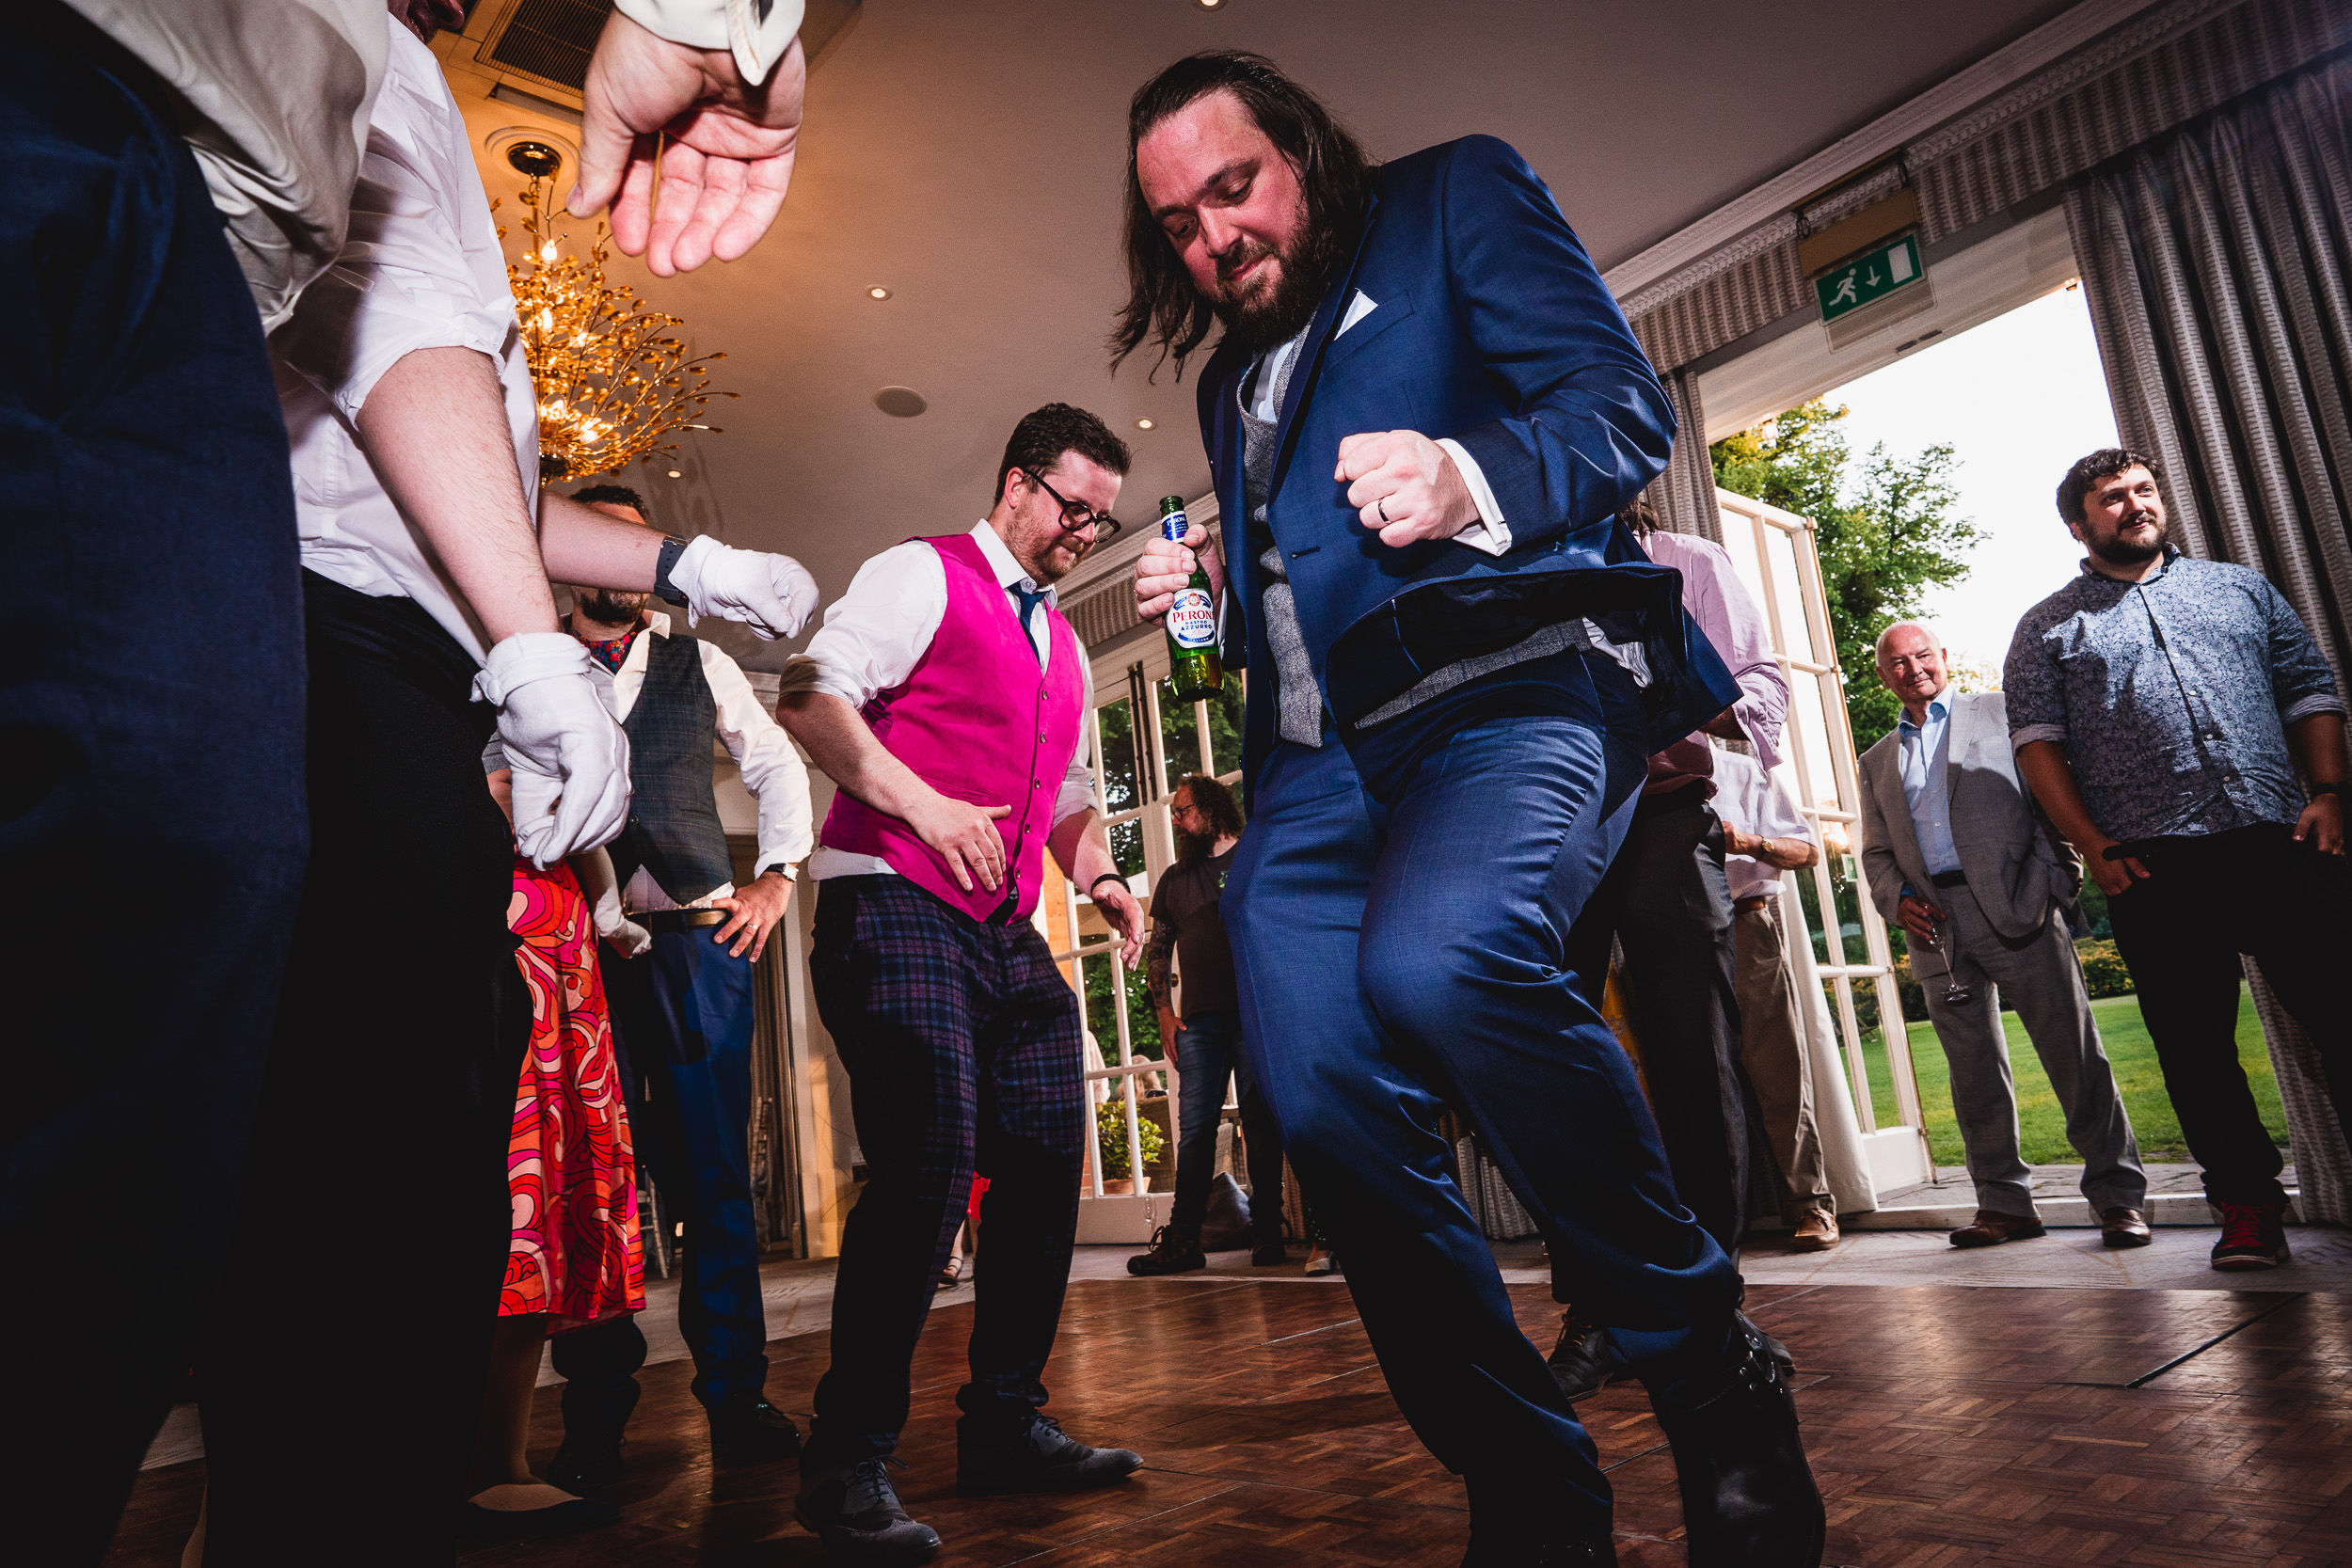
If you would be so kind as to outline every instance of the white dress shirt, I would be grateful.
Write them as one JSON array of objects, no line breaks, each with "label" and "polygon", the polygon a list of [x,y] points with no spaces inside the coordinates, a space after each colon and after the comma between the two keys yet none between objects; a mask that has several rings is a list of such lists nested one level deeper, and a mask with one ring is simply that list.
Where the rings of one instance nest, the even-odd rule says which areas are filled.
[{"label": "white dress shirt", "polygon": [[[1769,772],[1751,755],[1717,747],[1714,761],[1714,808],[1726,825],[1760,838],[1793,840],[1819,845],[1815,834],[1777,774]],[[1782,870],[1749,856],[1725,856],[1725,877],[1734,903],[1755,896],[1778,897],[1782,888]]]},{"label": "white dress shirt", "polygon": [[1899,773],[1925,867],[1931,877],[1960,871],[1961,863],[1951,828],[1948,785],[1948,743],[1951,697],[1939,696],[1927,705],[1925,726],[1915,725],[1906,714],[1898,722]]},{"label": "white dress shirt", "polygon": [[[846,594],[829,607],[806,651],[789,660],[780,682],[781,694],[815,690],[837,697],[854,708],[906,682],[929,649],[946,615],[947,594],[945,563],[934,546],[910,540],[869,559],[859,570]],[[984,519],[971,531],[1017,615],[1019,588],[1036,594],[1040,586],[1021,566],[993,527]],[[1056,824],[1094,806],[1093,776],[1086,759],[1086,726],[1082,720],[1079,743],[1069,761],[1052,813]],[[850,875],[897,874],[881,857],[849,853],[819,845],[807,863],[812,881]],[[1052,658],[1051,622],[1041,615],[1033,617],[1028,629],[1042,669]],[[1082,646],[1082,716],[1092,712],[1094,691]],[[1043,604],[1057,606],[1056,589],[1045,587]]]},{"label": "white dress shirt", "polygon": [[[696,641],[703,672],[716,705],[716,734],[739,765],[744,787],[755,797],[758,811],[757,874],[773,868],[792,877],[795,863],[808,855],[812,845],[812,815],[805,767],[789,737],[759,700],[738,665],[711,641]],[[671,617],[659,611],[646,611],[647,627],[637,635],[616,673],[594,659],[592,673],[617,721],[627,721],[641,691],[650,658],[651,639],[671,636]],[[646,868],[640,866],[622,894],[622,904],[630,913],[709,905],[712,900],[735,895],[735,885],[727,882],[684,907],[673,900]]]},{"label": "white dress shirt", "polygon": [[271,353],[291,441],[302,565],[362,594],[414,598],[480,661],[488,640],[439,562],[385,492],[357,437],[357,419],[375,382],[404,356],[425,348],[462,347],[488,356],[500,380],[523,496],[535,513],[538,492],[536,403],[501,252],[463,119],[432,51],[386,15],[391,55],[352,197],[349,234],[333,264],[306,290],[292,320],[271,338]]}]

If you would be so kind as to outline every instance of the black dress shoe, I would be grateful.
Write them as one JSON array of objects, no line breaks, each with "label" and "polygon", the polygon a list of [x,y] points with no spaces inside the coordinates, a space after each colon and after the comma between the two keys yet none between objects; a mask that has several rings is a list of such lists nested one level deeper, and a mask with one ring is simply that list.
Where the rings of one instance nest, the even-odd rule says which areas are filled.
[{"label": "black dress shoe", "polygon": [[1282,1239],[1278,1235],[1261,1236],[1252,1242],[1251,1263],[1253,1267],[1271,1267],[1281,1266],[1287,1262],[1287,1251]]},{"label": "black dress shoe", "polygon": [[1784,1376],[1793,1372],[1795,1366],[1792,1354],[1785,1344],[1755,1323],[1742,1310],[1735,1313],[1740,1328],[1756,1336],[1760,1341],[1765,1353],[1779,1368]]},{"label": "black dress shoe", "polygon": [[1608,1380],[1614,1354],[1607,1329],[1592,1323],[1572,1310],[1564,1314],[1559,1337],[1546,1362],[1563,1395],[1572,1402],[1599,1391]]},{"label": "black dress shoe", "polygon": [[1619,1561],[1610,1538],[1550,1541],[1483,1532],[1473,1527],[1470,1544],[1461,1568],[1614,1568]]},{"label": "black dress shoe", "polygon": [[905,1513],[887,1473],[889,1465],[898,1462],[879,1455],[844,1466],[803,1471],[795,1509],[797,1521],[822,1540],[829,1561],[884,1565],[916,1562],[934,1555],[942,1544],[936,1532]]},{"label": "black dress shoe", "polygon": [[958,1461],[958,1493],[967,1496],[1088,1490],[1120,1481],[1142,1465],[1142,1456],[1130,1450],[1093,1449],[1068,1437],[1054,1418],[1040,1417],[1024,1432],[983,1446],[966,1447],[960,1439]]},{"label": "black dress shoe", "polygon": [[1667,1400],[1653,1395],[1653,1408],[1671,1445],[1678,1473],[1690,1568],[1819,1568],[1824,1545],[1826,1512],[1803,1448],[1794,1402],[1781,1368],[1768,1352],[1761,1334],[1742,1318],[1734,1338],[1732,1360],[1720,1379],[1684,1399]]},{"label": "black dress shoe", "polygon": [[792,1458],[802,1450],[802,1434],[794,1422],[759,1394],[736,1397],[708,1411],[713,1458],[725,1463],[754,1463]]},{"label": "black dress shoe", "polygon": [[1197,1232],[1180,1233],[1171,1226],[1163,1226],[1154,1233],[1149,1252],[1130,1257],[1126,1261],[1127,1270],[1132,1275],[1155,1276],[1205,1269],[1207,1261]]},{"label": "black dress shoe", "polygon": [[567,1492],[583,1493],[607,1487],[618,1479],[622,1465],[618,1434],[588,1436],[567,1433],[561,1446],[544,1472],[548,1483]]}]

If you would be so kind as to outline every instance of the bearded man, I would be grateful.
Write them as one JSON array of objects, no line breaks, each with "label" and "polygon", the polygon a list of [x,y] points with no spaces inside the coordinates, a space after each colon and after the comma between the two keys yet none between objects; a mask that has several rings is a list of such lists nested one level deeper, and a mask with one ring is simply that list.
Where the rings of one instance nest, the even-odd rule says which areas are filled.
[{"label": "bearded man", "polygon": [[2288,1260],[2280,1154],[2264,1127],[2237,1054],[2241,954],[2254,958],[2281,1004],[2319,1046],[2339,1116],[2352,1113],[2352,1021],[2340,974],[2352,941],[2352,890],[2344,857],[2345,710],[2331,670],[2296,613],[2266,578],[2245,566],[2185,558],[2171,540],[2153,465],[2131,451],[2105,448],[2075,462],[2057,490],[2058,514],[2087,551],[2079,577],[2025,614],[2007,655],[2003,686],[2017,769],[2053,824],[2075,846],[2106,896],[2115,942],[2131,974],[2183,1132],[2223,1224],[2211,1263],[2228,1272],[2276,1268]]},{"label": "bearded man", "polygon": [[1220,323],[1225,332],[1199,386],[1200,416],[1231,551],[1220,562],[1200,528],[1148,550],[1136,570],[1139,613],[1157,617],[1200,559],[1219,593],[1226,660],[1249,672],[1244,766],[1252,815],[1225,889],[1247,1047],[1302,1184],[1332,1239],[1394,1397],[1424,1443],[1469,1483],[1471,1564],[1613,1563],[1610,1490],[1573,1411],[1523,1334],[1436,1127],[1441,1102],[1465,1113],[1550,1242],[1560,1288],[1604,1319],[1646,1383],[1679,1465],[1692,1564],[1817,1564],[1824,1521],[1781,1373],[1735,1312],[1740,1285],[1731,1261],[1677,1199],[1653,1117],[1565,941],[1623,840],[1653,752],[1714,721],[1740,695],[1722,660],[1683,613],[1677,571],[1652,563],[1614,515],[1665,467],[1675,421],[1656,376],[1545,185],[1509,146],[1476,135],[1375,167],[1321,103],[1259,55],[1214,52],[1180,61],[1139,90],[1131,107],[1126,253],[1134,292],[1111,341],[1121,356],[1150,341],[1181,362]]}]

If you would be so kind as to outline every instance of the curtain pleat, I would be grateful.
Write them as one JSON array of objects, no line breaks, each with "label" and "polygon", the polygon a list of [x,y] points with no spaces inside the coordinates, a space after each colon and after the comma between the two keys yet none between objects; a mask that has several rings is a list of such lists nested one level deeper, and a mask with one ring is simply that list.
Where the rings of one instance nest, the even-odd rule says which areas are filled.
[{"label": "curtain pleat", "polygon": [[1723,537],[1721,515],[1715,499],[1715,481],[1705,429],[1696,374],[1686,369],[1661,375],[1678,422],[1668,467],[1646,491],[1664,526],[1671,531],[1697,535],[1721,544]]},{"label": "curtain pleat", "polygon": [[[2193,555],[2248,564],[2269,576],[2312,631],[2347,692],[2352,653],[2352,60],[2334,57],[2104,166],[2069,188],[2066,210],[2122,439],[2155,461],[2184,548]],[[2352,1161],[2313,1047],[2248,962],[2250,990],[2265,1025],[2293,1141],[2304,1218],[2352,1224]]]}]

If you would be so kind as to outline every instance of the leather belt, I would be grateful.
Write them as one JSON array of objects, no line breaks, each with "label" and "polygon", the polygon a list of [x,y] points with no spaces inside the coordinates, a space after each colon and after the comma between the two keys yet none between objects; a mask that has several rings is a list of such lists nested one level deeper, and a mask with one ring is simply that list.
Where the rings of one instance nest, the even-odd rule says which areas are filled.
[{"label": "leather belt", "polygon": [[1967,879],[1963,872],[1958,870],[1931,876],[1931,884],[1938,888],[1947,888],[1966,885]]},{"label": "leather belt", "polygon": [[676,931],[723,926],[731,916],[730,911],[715,909],[695,908],[690,909],[646,911],[631,915],[632,919],[651,931]]}]

